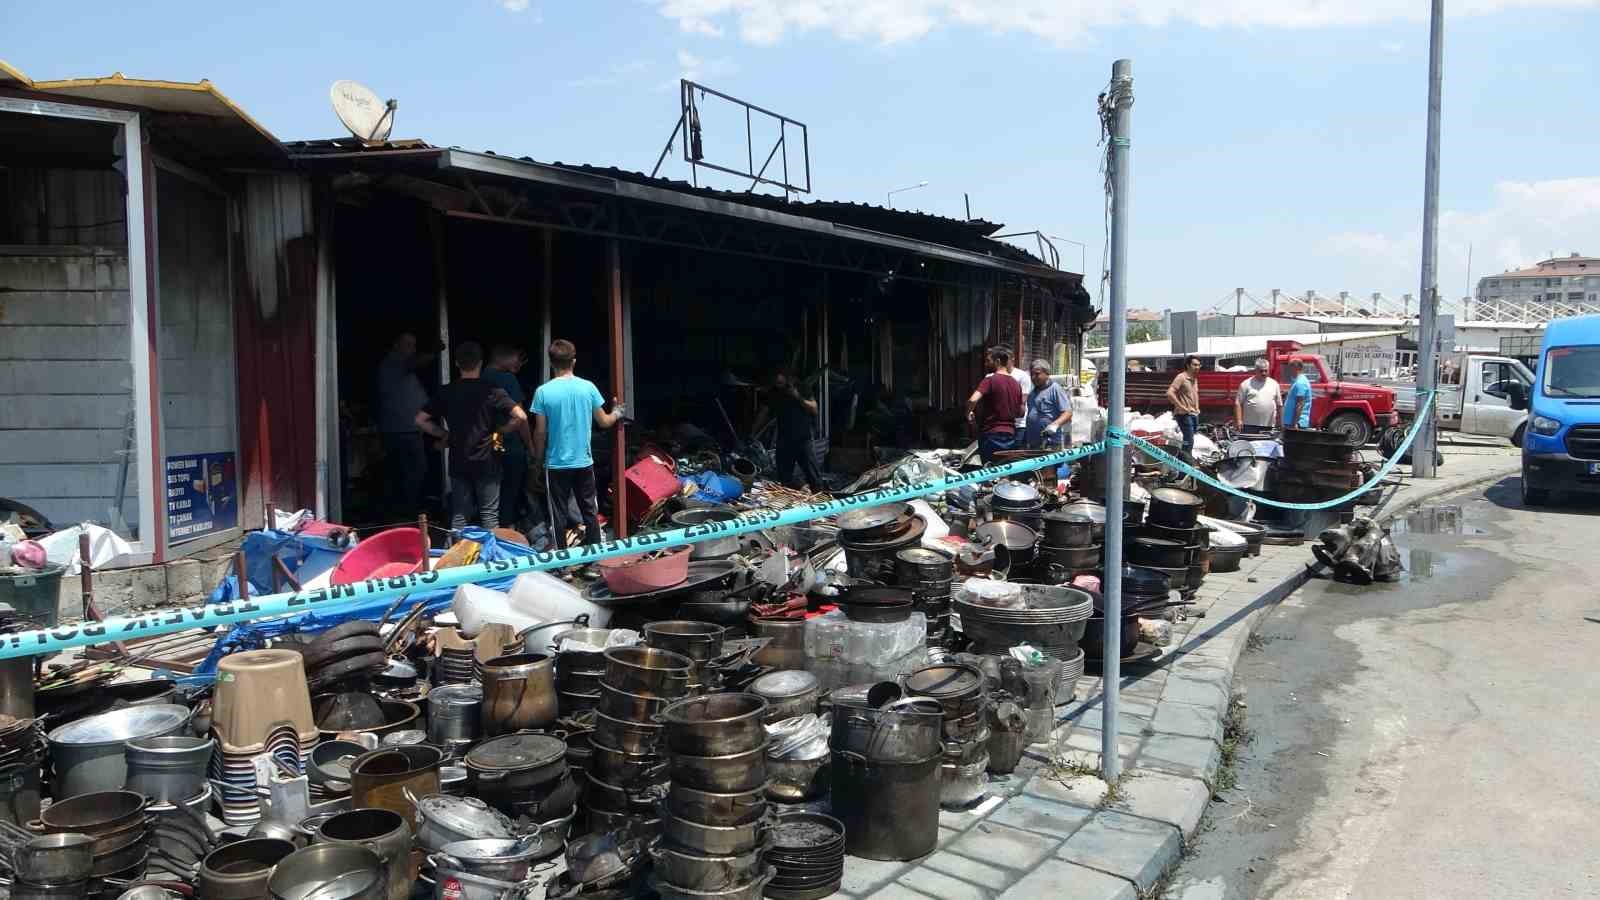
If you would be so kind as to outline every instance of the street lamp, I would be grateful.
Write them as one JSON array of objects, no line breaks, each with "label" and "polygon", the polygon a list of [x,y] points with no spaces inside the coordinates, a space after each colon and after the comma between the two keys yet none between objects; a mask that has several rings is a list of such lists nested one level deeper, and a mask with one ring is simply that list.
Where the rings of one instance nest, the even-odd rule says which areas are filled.
[{"label": "street lamp", "polygon": [[929,182],[924,180],[914,185],[888,191],[886,195],[887,206],[891,209],[894,208],[892,196],[897,193],[913,190],[928,186]]}]

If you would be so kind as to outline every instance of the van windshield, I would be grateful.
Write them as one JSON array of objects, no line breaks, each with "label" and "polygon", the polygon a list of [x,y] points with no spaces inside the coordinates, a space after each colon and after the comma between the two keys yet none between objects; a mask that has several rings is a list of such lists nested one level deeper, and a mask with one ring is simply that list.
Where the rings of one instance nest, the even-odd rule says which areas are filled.
[{"label": "van windshield", "polygon": [[1547,351],[1543,389],[1546,396],[1561,397],[1600,398],[1600,346],[1570,346],[1553,348]]}]

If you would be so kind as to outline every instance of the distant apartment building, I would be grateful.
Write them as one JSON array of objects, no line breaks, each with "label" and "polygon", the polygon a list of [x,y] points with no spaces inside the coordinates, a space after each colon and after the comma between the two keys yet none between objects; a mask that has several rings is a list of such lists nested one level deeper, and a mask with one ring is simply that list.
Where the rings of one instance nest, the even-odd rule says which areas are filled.
[{"label": "distant apartment building", "polygon": [[1477,320],[1539,323],[1577,315],[1600,313],[1600,259],[1573,253],[1566,257],[1555,257],[1540,261],[1530,268],[1486,276],[1478,281],[1474,307],[1470,318]]}]

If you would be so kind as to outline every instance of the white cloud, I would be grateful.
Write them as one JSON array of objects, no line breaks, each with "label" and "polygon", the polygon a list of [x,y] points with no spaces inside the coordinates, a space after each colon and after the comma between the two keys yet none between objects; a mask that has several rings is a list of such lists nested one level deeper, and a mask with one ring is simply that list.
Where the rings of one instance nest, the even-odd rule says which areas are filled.
[{"label": "white cloud", "polygon": [[[1489,208],[1475,211],[1448,210],[1441,212],[1439,228],[1439,281],[1441,296],[1454,299],[1467,290],[1467,255],[1471,247],[1473,290],[1477,278],[1500,271],[1524,267],[1551,255],[1571,252],[1600,253],[1600,245],[1583,243],[1600,241],[1600,176],[1528,182],[1498,182],[1493,203]],[[1327,237],[1317,248],[1319,254],[1332,259],[1363,282],[1364,289],[1382,290],[1391,296],[1418,292],[1420,269],[1420,235],[1415,231],[1404,233],[1349,231]]]},{"label": "white cloud", "polygon": [[703,58],[686,50],[678,50],[677,55],[677,62],[682,78],[697,82],[732,75],[738,71],[738,65],[728,58]]},{"label": "white cloud", "polygon": [[[919,38],[940,27],[964,26],[1033,34],[1056,43],[1071,43],[1095,28],[1128,25],[1160,26],[1178,21],[1208,27],[1312,27],[1426,19],[1428,6],[1415,0],[1277,0],[653,0],[662,15],[677,22],[685,32],[721,35],[725,24],[733,25],[742,39],[757,44],[773,44],[791,32],[824,31],[843,38],[892,43]],[[1599,0],[1463,0],[1450,8],[1452,18],[1512,9],[1593,7]]]},{"label": "white cloud", "polygon": [[501,7],[506,10],[513,13],[521,13],[527,11],[530,6],[530,0],[499,0]]}]

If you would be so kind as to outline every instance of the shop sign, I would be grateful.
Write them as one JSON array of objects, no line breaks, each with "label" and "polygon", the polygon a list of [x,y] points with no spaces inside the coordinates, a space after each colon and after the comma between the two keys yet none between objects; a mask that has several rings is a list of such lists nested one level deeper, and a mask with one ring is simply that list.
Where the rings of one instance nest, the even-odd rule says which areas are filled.
[{"label": "shop sign", "polygon": [[219,452],[166,457],[166,493],[168,542],[178,543],[236,527],[238,523],[237,484],[234,452]]}]

